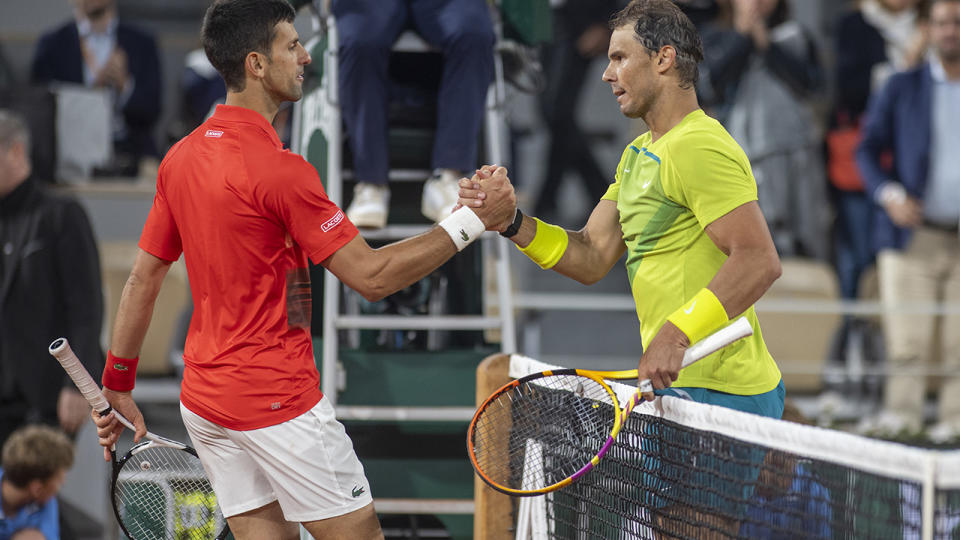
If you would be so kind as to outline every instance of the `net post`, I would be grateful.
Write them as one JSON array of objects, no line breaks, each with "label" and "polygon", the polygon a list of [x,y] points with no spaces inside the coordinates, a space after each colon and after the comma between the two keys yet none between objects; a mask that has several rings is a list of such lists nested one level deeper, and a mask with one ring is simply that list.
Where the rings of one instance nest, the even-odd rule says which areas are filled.
[{"label": "net post", "polygon": [[933,540],[935,535],[936,515],[936,505],[935,505],[937,473],[936,468],[936,458],[932,455],[925,460],[924,481],[922,485],[921,506],[922,521],[921,522],[921,538],[924,540]]},{"label": "net post", "polygon": [[[513,523],[512,501],[510,497],[491,488],[475,475],[474,480],[474,499],[475,503],[474,524],[474,538],[490,540],[505,540],[512,539]],[[476,375],[476,405],[478,406],[496,390],[511,380],[509,376],[510,355],[501,353],[488,356],[478,365]]]}]

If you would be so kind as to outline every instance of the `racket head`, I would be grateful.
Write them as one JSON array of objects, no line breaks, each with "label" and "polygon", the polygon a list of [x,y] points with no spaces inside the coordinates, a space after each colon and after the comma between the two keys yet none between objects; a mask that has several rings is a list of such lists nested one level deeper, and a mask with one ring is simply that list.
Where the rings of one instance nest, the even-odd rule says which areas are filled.
[{"label": "racket head", "polygon": [[[621,426],[619,403],[615,392],[597,375],[587,370],[559,369],[529,375],[510,382],[493,393],[477,410],[468,428],[467,447],[472,466],[483,481],[498,491],[515,496],[532,496],[550,492],[564,487],[592,468],[609,447]],[[597,440],[607,442],[597,446]]]},{"label": "racket head", "polygon": [[225,539],[228,533],[227,523],[217,503],[216,497],[195,450],[189,446],[165,444],[161,441],[146,441],[134,446],[117,461],[114,453],[115,463],[111,485],[111,498],[116,518],[127,538],[139,540],[198,540]]}]

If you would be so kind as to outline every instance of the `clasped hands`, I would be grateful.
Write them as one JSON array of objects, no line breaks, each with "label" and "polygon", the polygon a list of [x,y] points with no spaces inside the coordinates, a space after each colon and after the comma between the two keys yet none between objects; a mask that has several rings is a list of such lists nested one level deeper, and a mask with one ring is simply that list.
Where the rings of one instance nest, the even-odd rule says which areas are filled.
[{"label": "clasped hands", "polygon": [[484,165],[473,174],[472,178],[461,178],[459,182],[459,198],[458,203],[454,210],[464,207],[470,208],[483,222],[486,226],[488,231],[504,232],[515,219],[517,205],[516,196],[513,186],[509,178],[505,167],[494,165]]}]

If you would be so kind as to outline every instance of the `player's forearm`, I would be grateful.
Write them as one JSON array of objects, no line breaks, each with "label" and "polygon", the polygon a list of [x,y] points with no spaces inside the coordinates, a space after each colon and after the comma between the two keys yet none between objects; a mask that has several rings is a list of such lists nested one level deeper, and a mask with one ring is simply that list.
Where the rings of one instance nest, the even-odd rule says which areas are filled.
[{"label": "player's forearm", "polygon": [[122,358],[133,358],[138,356],[151,319],[156,299],[170,264],[141,251],[124,286],[113,329],[110,351],[116,356]]},{"label": "player's forearm", "polygon": [[552,270],[586,285],[594,284],[607,275],[622,253],[622,249],[618,250],[613,247],[602,247],[597,244],[596,239],[591,237],[585,229],[578,231],[568,231],[568,248]]},{"label": "player's forearm", "polygon": [[375,250],[363,275],[363,279],[353,288],[369,301],[377,301],[424,278],[457,253],[457,248],[443,229],[436,227],[429,232],[388,245]]},{"label": "player's forearm", "polygon": [[781,274],[781,267],[779,258],[774,248],[746,247],[732,251],[708,286],[720,301],[730,319],[742,313],[758,300]]},{"label": "player's forearm", "polygon": [[[547,267],[563,275],[585,284],[593,284],[605,276],[624,252],[625,248],[618,220],[618,213],[614,201],[600,201],[588,220],[587,224],[579,231],[566,230],[561,238],[557,236],[556,227],[548,224],[543,225],[545,230],[538,232],[538,222],[533,218],[525,215],[517,234],[510,238],[533,260],[543,267]],[[539,236],[538,242],[549,244],[542,249],[529,250],[530,244]],[[558,249],[563,253],[558,259],[554,260],[556,253],[551,245],[556,245],[558,240],[562,240]],[[545,255],[550,255],[543,261]],[[554,232],[550,233],[552,227]]]}]

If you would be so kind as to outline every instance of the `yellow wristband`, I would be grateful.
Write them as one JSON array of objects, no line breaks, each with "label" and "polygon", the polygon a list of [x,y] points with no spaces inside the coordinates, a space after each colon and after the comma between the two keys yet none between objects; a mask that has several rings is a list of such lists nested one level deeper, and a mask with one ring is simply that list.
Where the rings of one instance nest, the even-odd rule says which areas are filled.
[{"label": "yellow wristband", "polygon": [[670,315],[667,319],[687,335],[691,344],[696,343],[729,321],[727,314],[724,307],[714,293],[707,288],[703,288],[686,304]]},{"label": "yellow wristband", "polygon": [[537,229],[534,239],[524,248],[517,247],[524,254],[544,269],[552,268],[560,259],[568,246],[568,234],[562,227],[545,223],[535,217]]}]

